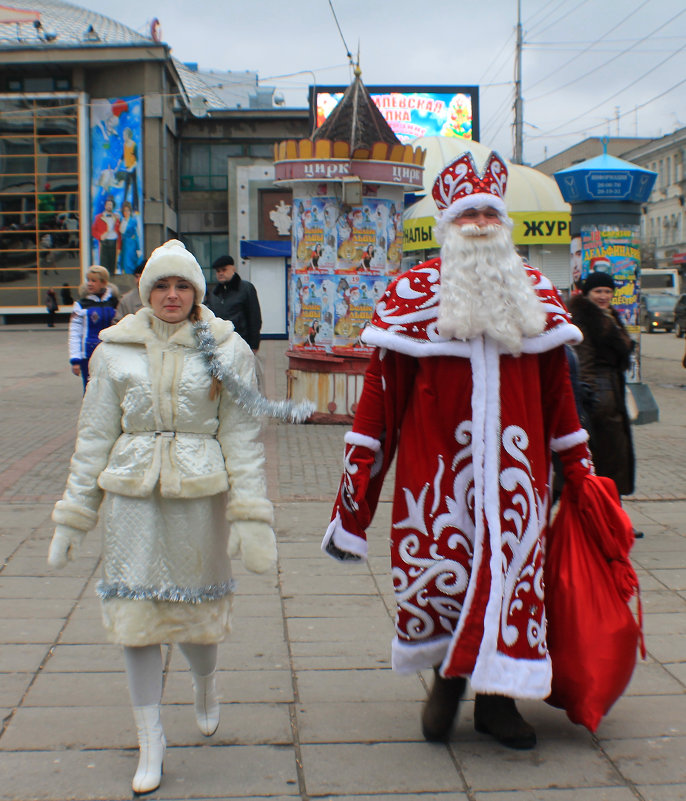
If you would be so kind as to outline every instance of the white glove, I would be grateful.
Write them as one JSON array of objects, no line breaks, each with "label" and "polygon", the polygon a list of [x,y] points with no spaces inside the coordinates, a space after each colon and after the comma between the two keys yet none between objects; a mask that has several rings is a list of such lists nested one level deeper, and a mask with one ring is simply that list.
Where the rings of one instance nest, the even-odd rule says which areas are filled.
[{"label": "white glove", "polygon": [[275,535],[270,525],[264,522],[249,520],[232,521],[229,542],[229,556],[235,557],[241,554],[243,564],[250,572],[263,573],[269,570],[275,565],[277,556]]},{"label": "white glove", "polygon": [[77,555],[82,540],[84,536],[84,532],[66,525],[57,525],[49,548],[48,559],[48,564],[54,568],[62,568]]}]

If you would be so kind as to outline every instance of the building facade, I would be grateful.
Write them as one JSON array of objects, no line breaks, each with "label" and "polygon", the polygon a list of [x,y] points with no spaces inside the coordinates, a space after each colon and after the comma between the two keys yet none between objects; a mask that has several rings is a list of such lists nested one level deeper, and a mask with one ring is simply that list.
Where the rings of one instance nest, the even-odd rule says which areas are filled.
[{"label": "building facade", "polygon": [[270,212],[288,205],[288,195],[273,186],[274,142],[308,135],[310,115],[306,109],[287,110],[275,104],[274,90],[260,86],[255,72],[204,72],[173,59],[169,46],[160,40],[157,20],[144,35],[104,16],[60,0],[16,0],[0,13],[0,316],[43,313],[48,288],[63,290],[61,309],[69,308],[68,297],[77,297],[88,265],[103,262],[123,291],[131,285],[133,268],[157,246],[171,237],[181,238],[197,257],[209,280],[212,260],[228,252],[235,256],[240,273],[252,280],[250,261],[240,259],[241,242],[288,239],[272,222]]},{"label": "building facade", "polygon": [[601,154],[605,143],[609,154],[633,163],[657,173],[658,177],[648,201],[642,205],[641,224],[642,262],[644,267],[678,267],[684,276],[686,272],[686,179],[684,164],[686,157],[686,128],[682,128],[659,139],[635,138],[589,138],[537,165],[536,169],[550,175],[560,170]]}]

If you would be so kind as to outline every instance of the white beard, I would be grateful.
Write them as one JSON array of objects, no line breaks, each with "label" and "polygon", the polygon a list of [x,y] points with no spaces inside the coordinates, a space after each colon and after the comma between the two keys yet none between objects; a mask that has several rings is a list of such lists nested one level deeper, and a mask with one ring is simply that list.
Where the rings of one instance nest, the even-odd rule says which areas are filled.
[{"label": "white beard", "polygon": [[465,340],[486,334],[501,344],[507,352],[517,356],[522,352],[522,338],[536,336],[543,332],[546,320],[546,313],[514,247],[509,229],[503,225],[493,225],[481,230],[475,225],[447,225],[441,232],[441,284],[437,328],[441,336]]}]

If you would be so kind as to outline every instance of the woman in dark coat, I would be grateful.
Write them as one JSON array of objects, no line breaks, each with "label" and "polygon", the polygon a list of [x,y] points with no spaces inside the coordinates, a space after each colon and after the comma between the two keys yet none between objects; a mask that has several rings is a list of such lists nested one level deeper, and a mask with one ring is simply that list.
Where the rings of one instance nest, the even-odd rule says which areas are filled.
[{"label": "woman in dark coat", "polygon": [[625,402],[625,371],[629,368],[631,354],[635,345],[617,314],[610,306],[616,285],[611,275],[595,271],[583,283],[582,294],[572,297],[569,306],[573,321],[582,331],[585,340],[576,347],[579,363],[579,379],[584,391],[590,439],[589,443],[597,475],[612,477],[621,496],[633,493],[635,465],[630,421]]}]

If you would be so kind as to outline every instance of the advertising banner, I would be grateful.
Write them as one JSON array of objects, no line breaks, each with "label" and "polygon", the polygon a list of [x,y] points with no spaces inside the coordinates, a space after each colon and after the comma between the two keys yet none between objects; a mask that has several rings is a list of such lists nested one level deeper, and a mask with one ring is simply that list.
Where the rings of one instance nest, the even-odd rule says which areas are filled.
[{"label": "advertising banner", "polygon": [[[405,86],[388,87],[370,86],[367,88],[372,99],[402,144],[411,143],[414,139],[424,136],[438,135],[473,140],[478,140],[478,86],[449,87]],[[321,125],[344,95],[345,87],[324,86],[310,89],[314,95],[316,127]]]},{"label": "advertising banner", "polygon": [[91,208],[92,262],[106,267],[113,274],[132,274],[145,253],[141,213],[143,194],[142,135],[142,98],[137,96],[111,99],[97,99],[92,101],[90,125],[91,157]]}]

